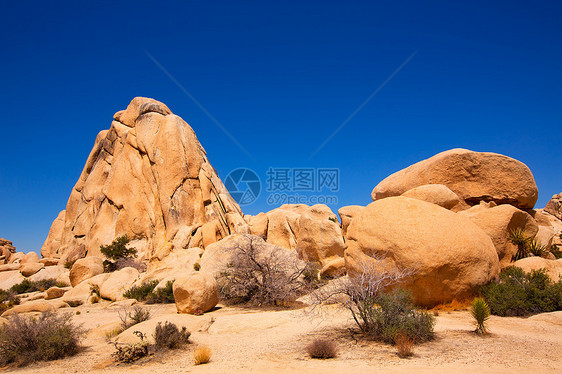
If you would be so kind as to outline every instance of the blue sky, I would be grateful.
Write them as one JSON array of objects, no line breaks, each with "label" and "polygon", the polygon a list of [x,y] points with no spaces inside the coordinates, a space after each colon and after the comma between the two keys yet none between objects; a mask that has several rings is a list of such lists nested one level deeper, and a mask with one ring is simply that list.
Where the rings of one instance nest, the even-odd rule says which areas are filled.
[{"label": "blue sky", "polygon": [[[241,167],[253,169],[262,180],[262,193],[255,203],[242,208],[249,215],[272,209],[264,192],[269,167],[339,168],[340,189],[332,209],[351,204],[369,204],[371,189],[389,174],[436,153],[455,147],[502,153],[522,161],[531,168],[539,188],[539,208],[554,194],[562,191],[562,2],[518,1],[491,2],[411,1],[345,2],[341,1],[147,2],[4,2],[0,16],[2,84],[0,94],[2,144],[0,148],[0,236],[12,240],[19,251],[39,250],[57,213],[64,209],[71,189],[81,172],[97,133],[110,126],[113,113],[124,108],[134,96],[148,96],[164,102],[193,127],[223,181],[231,170]],[[147,52],[175,77],[252,155],[248,156],[148,57]],[[413,54],[405,66],[312,158],[311,154],[384,82]]]}]

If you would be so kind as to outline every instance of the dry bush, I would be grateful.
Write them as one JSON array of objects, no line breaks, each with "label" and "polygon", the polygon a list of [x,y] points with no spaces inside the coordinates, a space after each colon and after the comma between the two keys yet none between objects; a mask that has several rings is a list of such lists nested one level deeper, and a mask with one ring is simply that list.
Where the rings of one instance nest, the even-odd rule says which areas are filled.
[{"label": "dry bush", "polygon": [[163,325],[159,322],[156,327],[153,335],[155,342],[155,348],[159,350],[167,348],[170,349],[175,349],[180,347],[185,344],[189,343],[189,338],[191,333],[187,331],[186,327],[182,327],[180,331],[176,325],[168,321]]},{"label": "dry bush", "polygon": [[8,323],[0,327],[0,365],[15,363],[20,366],[39,361],[53,360],[74,355],[78,352],[80,342],[83,338],[84,331],[72,323],[72,317],[71,313],[59,314],[52,312],[46,312],[37,318],[15,315],[11,317]]},{"label": "dry bush", "polygon": [[335,358],[337,355],[337,346],[333,341],[324,339],[317,339],[307,346],[307,352],[311,358],[324,359]]},{"label": "dry bush", "polygon": [[123,330],[127,329],[132,326],[150,319],[150,312],[146,309],[138,305],[133,307],[131,312],[127,307],[123,307],[123,309],[118,312],[119,317],[121,321]]},{"label": "dry bush", "polygon": [[348,309],[357,325],[365,336],[390,343],[394,343],[394,337],[398,332],[403,331],[417,342],[429,340],[433,337],[434,317],[427,312],[416,310],[408,293],[396,288],[399,283],[412,274],[414,270],[404,269],[398,269],[382,257],[371,257],[369,261],[357,262],[361,271],[348,277],[338,279],[332,283],[330,287],[321,288],[311,295],[314,310],[316,306],[326,303],[338,303]]},{"label": "dry bush", "polygon": [[211,350],[206,347],[202,347],[197,349],[193,352],[194,361],[195,365],[197,365],[204,364],[209,362],[211,357]]},{"label": "dry bush", "polygon": [[441,311],[446,312],[453,311],[466,310],[470,309],[470,308],[472,301],[471,299],[460,299],[462,300],[453,299],[451,302],[447,303],[440,304],[432,308],[431,311]]},{"label": "dry bush", "polygon": [[131,363],[135,361],[148,355],[149,351],[149,343],[145,341],[145,335],[139,331],[133,332],[140,338],[140,342],[133,344],[128,344],[120,345],[116,342],[115,345],[116,351],[112,355],[113,359],[118,362]]},{"label": "dry bush", "polygon": [[413,355],[414,345],[414,339],[410,337],[405,333],[401,332],[401,333],[396,334],[394,342],[397,349],[398,356],[402,358],[409,357]]},{"label": "dry bush", "polygon": [[287,302],[293,301],[308,290],[310,285],[305,276],[307,269],[306,263],[297,259],[292,252],[271,245],[256,237],[245,236],[249,242],[247,246],[237,246],[234,250],[232,261],[227,265],[227,269],[217,277],[222,299],[233,304],[240,303],[246,303],[254,305],[283,305]]}]

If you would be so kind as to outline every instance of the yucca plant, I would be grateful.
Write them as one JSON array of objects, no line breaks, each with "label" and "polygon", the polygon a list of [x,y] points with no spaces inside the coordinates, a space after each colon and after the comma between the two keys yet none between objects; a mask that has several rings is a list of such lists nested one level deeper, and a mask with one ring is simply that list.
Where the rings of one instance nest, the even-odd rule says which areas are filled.
[{"label": "yucca plant", "polygon": [[490,316],[490,309],[488,305],[484,299],[480,297],[473,299],[471,307],[471,314],[475,320],[476,328],[475,332],[479,334],[486,334],[487,332],[486,323]]},{"label": "yucca plant", "polygon": [[510,232],[510,241],[518,247],[517,253],[515,255],[512,259],[512,262],[516,261],[523,258],[527,257],[528,251],[528,247],[530,239],[520,227],[511,231]]},{"label": "yucca plant", "polygon": [[527,247],[528,251],[532,254],[536,256],[541,256],[543,253],[548,251],[547,247],[540,244],[535,240],[534,239],[529,242],[529,243]]}]

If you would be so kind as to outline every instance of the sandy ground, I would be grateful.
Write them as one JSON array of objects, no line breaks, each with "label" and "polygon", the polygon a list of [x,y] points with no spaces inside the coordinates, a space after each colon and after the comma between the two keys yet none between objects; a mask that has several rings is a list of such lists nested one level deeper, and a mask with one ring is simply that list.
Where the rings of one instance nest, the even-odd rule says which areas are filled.
[{"label": "sandy ground", "polygon": [[[154,373],[282,373],[291,372],[314,373],[433,373],[437,372],[474,373],[520,373],[524,372],[541,373],[562,372],[562,312],[538,315],[530,318],[508,318],[492,317],[489,321],[490,335],[483,337],[472,334],[473,326],[468,311],[441,312],[437,318],[436,337],[433,341],[416,346],[414,357],[399,359],[393,346],[359,339],[350,332],[354,325],[347,312],[335,306],[324,307],[320,314],[311,315],[303,310],[260,311],[240,308],[224,307],[202,316],[176,315],[174,305],[149,305],[152,316],[150,321],[124,332],[118,339],[131,339],[133,329],[152,331],[156,321],[169,320],[188,327],[192,332],[190,345],[183,349],[153,355],[137,363],[116,365],[110,359],[115,347],[105,338],[105,333],[119,324],[118,312],[123,307],[104,305],[73,307],[74,320],[89,331],[83,344],[85,348],[78,356],[56,361],[34,364],[24,368],[3,368],[0,372],[35,373],[111,373],[115,372]],[[305,350],[307,344],[319,336],[336,341],[340,352],[337,358],[328,360],[315,360],[308,357]],[[213,351],[209,364],[194,366],[192,351],[199,346],[207,346]]]}]

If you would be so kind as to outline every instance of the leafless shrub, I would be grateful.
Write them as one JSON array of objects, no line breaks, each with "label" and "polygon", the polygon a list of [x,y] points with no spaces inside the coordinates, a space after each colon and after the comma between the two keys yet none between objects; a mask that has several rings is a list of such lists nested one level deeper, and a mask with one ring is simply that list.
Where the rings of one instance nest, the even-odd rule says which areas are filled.
[{"label": "leafless shrub", "polygon": [[237,246],[234,250],[231,262],[227,265],[227,269],[217,276],[222,298],[230,303],[247,303],[255,305],[282,305],[287,302],[293,301],[309,289],[310,283],[305,276],[308,269],[306,263],[297,259],[294,253],[266,243],[258,237],[246,236],[249,242],[247,246]]},{"label": "leafless shrub", "polygon": [[129,308],[125,307],[118,312],[119,318],[120,318],[123,330],[124,330],[132,326],[150,319],[150,312],[146,309],[138,305],[133,307],[132,311],[129,310]]},{"label": "leafless shrub", "polygon": [[337,356],[337,348],[334,342],[330,340],[322,339],[317,339],[307,346],[307,351],[310,357],[320,359],[326,359],[333,358]]},{"label": "leafless shrub", "polygon": [[141,261],[135,258],[131,257],[123,257],[125,258],[120,258],[115,261],[115,270],[120,270],[127,267],[131,267],[134,268],[140,272],[145,272],[147,268],[147,265]]},{"label": "leafless shrub", "polygon": [[357,325],[364,335],[393,344],[396,333],[403,332],[416,341],[430,340],[433,335],[434,317],[428,313],[415,310],[408,293],[400,290],[390,291],[415,272],[411,269],[399,269],[391,262],[382,257],[358,258],[353,274],[333,281],[329,286],[319,289],[311,295],[313,310],[319,305],[327,303],[338,303],[348,309]]}]

